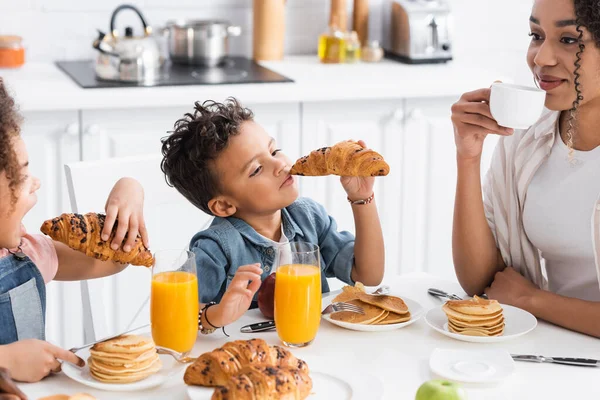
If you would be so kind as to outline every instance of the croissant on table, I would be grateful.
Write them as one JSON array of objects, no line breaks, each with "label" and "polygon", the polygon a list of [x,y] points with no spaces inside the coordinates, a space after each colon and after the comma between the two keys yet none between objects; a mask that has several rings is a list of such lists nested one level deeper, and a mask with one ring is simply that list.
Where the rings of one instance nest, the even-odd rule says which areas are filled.
[{"label": "croissant on table", "polygon": [[314,176],[322,176],[329,175],[367,177],[370,176],[386,176],[389,172],[390,168],[381,155],[373,150],[363,148],[358,142],[350,141],[343,141],[331,147],[325,147],[312,151],[309,155],[299,158],[292,167],[290,173],[291,175]]},{"label": "croissant on table", "polygon": [[251,365],[284,366],[293,367],[308,372],[308,367],[304,361],[298,359],[287,350],[278,346],[269,346],[263,339],[253,339],[249,340],[239,340],[228,342],[221,347],[201,355],[186,370],[184,376],[184,382],[189,385],[210,386],[222,386],[227,384],[229,378],[237,374],[245,367]]},{"label": "croissant on table", "polygon": [[118,221],[113,228],[109,238],[106,242],[100,238],[104,225],[105,215],[96,213],[88,213],[84,215],[64,213],[58,217],[44,222],[40,229],[43,233],[75,250],[82,252],[91,257],[104,261],[110,260],[118,263],[147,266],[148,267],[153,265],[154,259],[151,253],[143,244],[140,237],[137,237],[134,244],[129,252],[125,252],[121,247],[114,251],[110,246],[116,232]]},{"label": "croissant on table", "polygon": [[264,365],[252,365],[244,368],[236,375],[230,378],[225,385],[217,387],[212,395],[211,400],[303,400],[309,395],[312,389],[312,381],[306,370],[302,370],[294,367],[275,367]]}]

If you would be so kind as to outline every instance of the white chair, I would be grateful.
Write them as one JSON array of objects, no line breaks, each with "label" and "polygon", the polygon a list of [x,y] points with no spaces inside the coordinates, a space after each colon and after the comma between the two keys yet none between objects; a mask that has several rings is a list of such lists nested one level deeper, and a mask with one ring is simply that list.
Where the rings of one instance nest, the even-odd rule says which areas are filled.
[{"label": "white chair", "polygon": [[[160,168],[161,156],[151,155],[109,159],[86,162],[79,162],[65,165],[65,169],[72,211],[77,213],[96,212],[103,212],[107,197],[116,181],[123,177],[132,177],[139,181],[144,188],[145,196],[144,215],[150,239],[150,249],[154,251],[170,248],[187,248],[190,240],[196,232],[207,227],[212,218],[193,206],[173,188],[167,185],[164,175]],[[143,267],[131,266],[115,276],[81,282],[81,290],[84,333],[83,337],[85,343],[122,331],[135,322],[137,326],[149,322],[149,308],[147,302],[150,291],[151,270]],[[144,304],[144,312],[138,313]],[[131,319],[139,314],[139,318]]]}]

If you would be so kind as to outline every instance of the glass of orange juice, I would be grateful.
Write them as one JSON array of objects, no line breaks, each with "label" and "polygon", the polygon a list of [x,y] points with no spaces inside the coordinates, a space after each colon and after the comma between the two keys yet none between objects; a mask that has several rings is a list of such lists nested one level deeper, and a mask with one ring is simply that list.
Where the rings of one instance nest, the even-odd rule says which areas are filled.
[{"label": "glass of orange juice", "polygon": [[276,330],[280,339],[284,345],[291,347],[303,347],[308,345],[314,340],[320,324],[321,314],[321,275],[319,246],[304,242],[292,242],[279,246],[278,266],[276,271],[274,309]]},{"label": "glass of orange juice", "polygon": [[156,345],[172,349],[183,353],[191,351],[195,343],[198,329],[198,315],[199,311],[198,292],[195,257],[194,253],[186,250],[163,250],[155,253],[155,263],[152,269],[152,276],[150,306],[152,337]]}]

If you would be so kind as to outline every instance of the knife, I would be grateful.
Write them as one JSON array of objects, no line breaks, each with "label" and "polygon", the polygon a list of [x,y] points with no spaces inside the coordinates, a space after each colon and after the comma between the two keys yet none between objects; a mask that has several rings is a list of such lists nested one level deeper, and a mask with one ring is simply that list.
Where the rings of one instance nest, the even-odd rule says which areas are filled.
[{"label": "knife", "polygon": [[94,345],[120,336],[129,333],[145,328],[150,327],[150,323],[124,332],[121,332],[117,334],[103,338],[94,342],[86,344],[82,346],[69,349],[69,351],[75,353],[81,350]]},{"label": "knife", "polygon": [[240,332],[245,333],[263,332],[275,329],[275,321],[263,321],[265,322],[261,322],[248,325],[244,326],[240,328]]},{"label": "knife", "polygon": [[525,361],[543,363],[555,363],[559,364],[580,366],[595,367],[600,367],[600,360],[592,359],[580,358],[558,357],[548,357],[536,355],[524,355],[510,354],[514,361]]}]

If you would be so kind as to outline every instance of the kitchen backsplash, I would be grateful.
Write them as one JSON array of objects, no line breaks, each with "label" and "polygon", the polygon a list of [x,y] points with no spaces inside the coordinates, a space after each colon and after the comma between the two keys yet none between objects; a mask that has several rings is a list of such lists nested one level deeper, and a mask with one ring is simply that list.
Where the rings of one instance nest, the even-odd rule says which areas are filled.
[{"label": "kitchen backsplash", "polygon": [[[91,44],[97,33],[96,29],[108,31],[110,16],[115,7],[123,2],[118,0],[0,0],[0,34],[17,34],[24,37],[27,51],[27,61],[47,61],[89,58],[95,56]],[[499,55],[521,53],[523,57],[528,42],[527,29],[531,0],[450,0],[455,22],[454,49],[455,58],[463,57],[469,58],[482,52],[493,52]],[[215,18],[224,19],[242,27],[242,37],[231,39],[231,54],[251,55],[252,37],[252,0],[133,0],[128,3],[138,6],[152,27],[159,27],[169,19],[200,19]],[[301,54],[316,53],[318,35],[324,30],[328,21],[330,0],[287,0],[285,54]],[[390,0],[371,0],[369,36],[373,39],[380,39],[382,34],[382,24],[388,14]],[[139,33],[139,24],[131,12],[124,11],[118,18],[117,25],[121,27],[130,25]],[[353,0],[346,0],[350,9]]]}]

